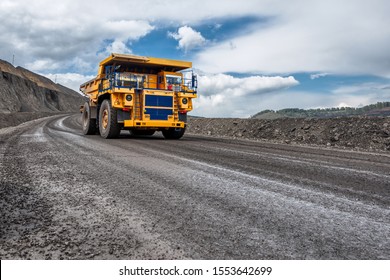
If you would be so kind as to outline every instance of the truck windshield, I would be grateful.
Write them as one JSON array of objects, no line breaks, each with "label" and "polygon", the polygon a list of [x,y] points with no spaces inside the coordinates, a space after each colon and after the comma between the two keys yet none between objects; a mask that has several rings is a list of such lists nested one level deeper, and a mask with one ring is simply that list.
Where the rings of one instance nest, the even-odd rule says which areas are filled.
[{"label": "truck windshield", "polygon": [[181,76],[170,75],[166,75],[166,83],[168,84],[177,85],[181,85],[182,81],[182,80]]}]

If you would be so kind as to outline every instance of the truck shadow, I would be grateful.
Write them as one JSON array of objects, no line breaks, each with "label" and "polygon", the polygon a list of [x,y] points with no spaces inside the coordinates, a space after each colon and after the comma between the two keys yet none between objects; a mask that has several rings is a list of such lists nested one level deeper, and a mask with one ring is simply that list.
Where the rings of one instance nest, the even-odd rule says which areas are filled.
[{"label": "truck shadow", "polygon": [[173,142],[182,141],[180,142],[186,141],[184,142],[192,141],[194,140],[192,136],[188,136],[184,135],[181,139],[165,139],[161,132],[155,132],[155,134],[151,135],[131,135],[129,132],[125,131],[121,131],[120,135],[116,138],[119,139],[130,139],[128,140],[135,139],[147,141],[166,141]]},{"label": "truck shadow", "polygon": [[121,131],[120,136],[119,134],[118,139],[140,139],[152,141],[161,140],[165,140],[161,132],[156,132],[155,134],[151,135],[132,135],[127,131]]}]

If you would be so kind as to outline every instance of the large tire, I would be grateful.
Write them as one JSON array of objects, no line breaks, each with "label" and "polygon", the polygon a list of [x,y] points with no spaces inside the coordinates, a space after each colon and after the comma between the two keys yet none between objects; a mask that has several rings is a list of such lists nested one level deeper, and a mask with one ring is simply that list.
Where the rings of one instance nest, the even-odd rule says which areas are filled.
[{"label": "large tire", "polygon": [[167,139],[179,139],[183,136],[185,132],[185,128],[171,128],[167,130],[162,130],[162,133],[166,140]]},{"label": "large tire", "polygon": [[95,118],[91,118],[91,109],[88,102],[86,102],[83,107],[82,116],[82,126],[83,134],[86,135],[91,135],[96,134],[97,128],[96,124],[96,120]]},{"label": "large tire", "polygon": [[99,112],[99,130],[100,134],[102,137],[107,139],[112,138],[117,138],[120,133],[121,127],[119,123],[118,125],[117,118],[117,110],[113,108],[112,108],[110,100],[106,99],[102,102]]}]

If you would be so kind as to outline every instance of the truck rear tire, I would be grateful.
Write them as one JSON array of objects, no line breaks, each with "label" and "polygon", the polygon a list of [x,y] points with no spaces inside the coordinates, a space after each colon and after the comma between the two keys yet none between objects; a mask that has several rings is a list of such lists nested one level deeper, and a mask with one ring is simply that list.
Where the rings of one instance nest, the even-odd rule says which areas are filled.
[{"label": "truck rear tire", "polygon": [[179,139],[183,136],[185,132],[185,128],[171,128],[167,130],[162,130],[162,133],[165,139]]},{"label": "truck rear tire", "polygon": [[91,109],[88,102],[86,102],[83,107],[82,116],[82,126],[83,134],[86,135],[91,135],[96,134],[97,128],[96,123],[96,119],[92,118],[91,117]]},{"label": "truck rear tire", "polygon": [[100,107],[99,116],[99,130],[100,134],[102,137],[107,139],[112,138],[117,138],[120,133],[121,128],[117,121],[117,110],[113,108],[112,108],[110,100],[106,99],[104,99]]}]

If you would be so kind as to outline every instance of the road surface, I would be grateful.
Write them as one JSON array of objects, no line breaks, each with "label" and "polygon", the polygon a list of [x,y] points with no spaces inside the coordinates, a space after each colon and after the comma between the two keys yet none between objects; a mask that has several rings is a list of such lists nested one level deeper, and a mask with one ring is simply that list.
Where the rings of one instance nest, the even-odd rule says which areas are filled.
[{"label": "road surface", "polygon": [[0,259],[390,259],[390,153],[379,154],[338,150],[327,148],[306,147],[188,135],[179,140],[164,140],[160,134],[150,137],[133,138],[124,130],[119,139],[107,140],[97,135],[85,136],[81,133],[79,115],[62,115],[36,120],[19,126],[0,130],[0,212]]}]

